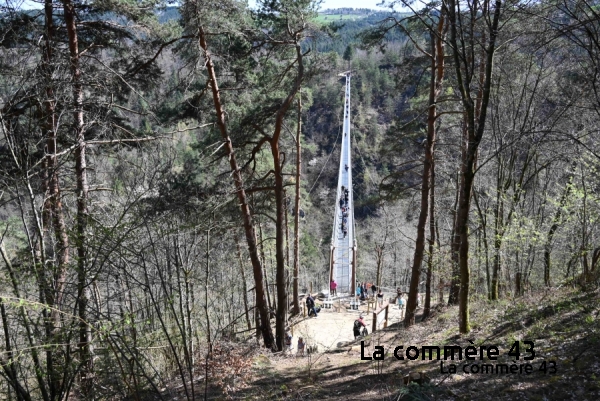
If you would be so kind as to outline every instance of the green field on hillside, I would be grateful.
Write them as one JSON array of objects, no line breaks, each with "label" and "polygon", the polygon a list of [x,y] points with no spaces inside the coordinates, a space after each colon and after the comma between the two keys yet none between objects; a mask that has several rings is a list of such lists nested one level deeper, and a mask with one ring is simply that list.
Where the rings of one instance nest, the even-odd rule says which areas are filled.
[{"label": "green field on hillside", "polygon": [[351,20],[352,21],[362,19],[368,16],[365,14],[324,14],[320,13],[316,19],[318,22],[325,23],[337,21]]}]

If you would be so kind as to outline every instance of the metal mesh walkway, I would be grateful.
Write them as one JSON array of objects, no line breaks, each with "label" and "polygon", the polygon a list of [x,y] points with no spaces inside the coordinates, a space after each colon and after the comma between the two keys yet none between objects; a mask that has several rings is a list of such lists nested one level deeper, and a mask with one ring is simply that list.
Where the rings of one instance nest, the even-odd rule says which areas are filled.
[{"label": "metal mesh walkway", "polygon": [[351,76],[349,71],[346,75],[344,110],[343,131],[335,211],[331,246],[330,279],[335,280],[338,286],[338,293],[354,293],[356,253],[355,231],[353,211],[353,197],[350,131],[350,90]]}]

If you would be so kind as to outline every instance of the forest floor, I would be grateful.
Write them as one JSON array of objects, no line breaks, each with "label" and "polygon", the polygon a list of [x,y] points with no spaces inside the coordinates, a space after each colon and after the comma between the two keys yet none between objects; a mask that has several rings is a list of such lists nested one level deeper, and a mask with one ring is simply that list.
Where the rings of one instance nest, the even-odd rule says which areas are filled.
[{"label": "forest floor", "polygon": [[[375,345],[384,346],[385,356],[383,361],[361,360],[361,344],[352,340],[352,323],[357,312],[338,313],[323,309],[317,318],[305,319],[296,325],[294,336],[305,335],[310,343],[319,345],[319,353],[305,356],[290,354],[272,354],[263,350],[255,350],[252,359],[253,377],[243,389],[229,393],[229,399],[258,400],[325,400],[340,401],[365,399],[382,400],[596,400],[600,400],[600,295],[599,291],[585,292],[565,288],[549,290],[493,303],[483,300],[471,302],[471,333],[460,336],[458,329],[457,307],[439,307],[429,319],[406,330],[392,315],[392,325],[369,335],[365,340],[364,356],[371,356]],[[476,345],[478,354],[475,360],[445,361],[443,352],[439,360],[421,360],[397,360],[394,355],[395,346],[418,347],[459,345],[464,351],[470,340]],[[474,363],[478,369],[488,369],[481,364],[518,366],[522,373],[469,373]],[[500,354],[497,360],[479,359],[479,347],[497,345]],[[425,374],[425,384],[403,384],[403,379],[410,374]],[[520,341],[520,360],[507,355],[516,341]],[[534,343],[535,359],[527,361],[523,359],[530,344],[523,341],[530,341]],[[456,364],[457,373],[447,373],[451,362]],[[532,373],[526,374],[526,362],[532,365]],[[444,373],[440,367],[444,361]],[[215,399],[227,399],[215,395]]]}]

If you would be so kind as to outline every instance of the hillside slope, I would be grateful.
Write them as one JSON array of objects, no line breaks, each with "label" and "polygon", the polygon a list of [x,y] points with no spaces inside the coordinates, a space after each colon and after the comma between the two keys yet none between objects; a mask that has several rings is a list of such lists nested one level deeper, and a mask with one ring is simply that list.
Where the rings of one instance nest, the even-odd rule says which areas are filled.
[{"label": "hillside slope", "polygon": [[[385,348],[385,359],[381,361],[362,361],[360,343],[308,357],[278,356],[263,355],[254,359],[260,373],[247,389],[233,399],[312,400],[356,400],[360,399],[393,400],[589,400],[600,400],[600,351],[597,347],[600,309],[598,305],[599,292],[582,293],[571,289],[553,289],[513,300],[494,303],[483,301],[475,302],[472,307],[473,331],[467,336],[458,335],[457,308],[440,308],[431,319],[407,330],[396,324],[369,337],[366,342],[364,355],[371,355],[376,344]],[[480,346],[498,345],[500,355],[496,361],[491,361],[484,355],[484,362],[479,361],[479,355],[472,361],[455,361],[457,374],[441,373],[440,365],[442,361],[432,360],[398,361],[393,354],[396,346],[410,347],[460,345],[464,351],[470,339],[480,351]],[[502,366],[522,365],[520,374],[464,373],[463,366],[469,371],[474,363],[482,370],[482,363]],[[424,374],[431,380],[423,386],[415,384],[403,385],[403,377],[415,372]],[[516,341],[520,341],[520,357],[518,361],[507,355]],[[523,341],[533,341],[535,356],[531,361],[523,360],[529,345]],[[528,361],[532,366],[531,374],[527,374],[525,365]],[[451,361],[444,362],[445,373]],[[551,373],[554,365],[550,362],[555,361],[556,373]],[[326,319],[327,315],[321,314],[320,318]]]}]

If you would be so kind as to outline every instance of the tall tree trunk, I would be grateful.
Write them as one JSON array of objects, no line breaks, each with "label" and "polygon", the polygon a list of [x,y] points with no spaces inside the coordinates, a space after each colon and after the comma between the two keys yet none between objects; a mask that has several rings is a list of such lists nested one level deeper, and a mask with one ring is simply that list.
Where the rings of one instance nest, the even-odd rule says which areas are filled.
[{"label": "tall tree trunk", "polygon": [[287,195],[287,191],[284,190],[285,204],[285,250],[286,254],[285,257],[286,261],[285,272],[285,285],[286,289],[285,310],[286,317],[285,318],[285,324],[287,327],[288,321],[289,308],[290,302],[289,303],[290,290],[290,270],[291,266],[290,257],[289,229],[289,221],[288,217],[289,211],[290,199]]},{"label": "tall tree trunk", "polygon": [[562,210],[566,203],[567,198],[571,188],[570,182],[565,188],[560,200],[559,205],[554,216],[552,221],[552,225],[549,230],[546,239],[544,246],[544,284],[547,288],[551,286],[550,272],[551,266],[551,257],[552,243],[553,237],[555,233],[559,227],[561,219]]},{"label": "tall tree trunk", "polygon": [[[454,206],[452,210],[454,214],[453,217],[453,225],[451,233],[450,260],[451,258],[451,280],[448,301],[448,305],[457,305],[460,287],[459,255],[460,237],[458,233],[458,208],[461,188],[463,184],[463,176],[460,170],[457,176],[456,189]],[[464,163],[465,157],[466,141],[463,137],[461,144],[461,167]],[[464,129],[463,133],[467,131]]]},{"label": "tall tree trunk", "polygon": [[[415,312],[417,305],[417,300],[421,266],[425,247],[425,231],[429,210],[429,202],[432,167],[434,162],[433,157],[436,138],[437,100],[442,88],[444,69],[443,45],[442,45],[445,20],[444,13],[442,13],[438,22],[437,29],[430,32],[431,58],[431,66],[430,89],[428,105],[427,132],[427,142],[425,148],[425,156],[423,170],[421,190],[421,206],[417,229],[417,234],[411,278],[404,322],[405,328],[415,324]],[[430,298],[431,274],[428,269],[428,293]],[[429,227],[435,227],[432,219]]]},{"label": "tall tree trunk", "polygon": [[429,224],[430,234],[428,242],[428,257],[427,266],[426,289],[425,301],[424,304],[423,319],[427,319],[429,317],[431,309],[431,304],[433,276],[433,264],[434,254],[435,236],[436,234],[435,227],[435,155],[433,153],[432,158],[430,185],[429,216]]},{"label": "tall tree trunk", "polygon": [[90,324],[87,313],[89,298],[89,283],[87,283],[87,240],[86,235],[88,216],[88,188],[86,158],[86,146],[84,128],[83,101],[83,89],[81,77],[80,60],[78,45],[78,37],[74,4],[71,0],[63,0],[64,15],[69,45],[70,62],[73,90],[73,129],[76,142],[75,157],[75,165],[77,196],[76,234],[77,264],[77,296],[79,327],[79,342],[78,346],[80,355],[82,393],[89,398],[93,398],[93,379],[94,371]]},{"label": "tall tree trunk", "polygon": [[[468,225],[471,194],[475,173],[474,167],[477,154],[477,150],[483,136],[485,125],[490,94],[493,60],[500,16],[501,0],[496,0],[493,10],[494,15],[491,23],[488,27],[490,36],[488,48],[486,50],[486,59],[480,61],[485,63],[485,70],[481,103],[481,109],[477,119],[476,114],[476,109],[468,83],[474,72],[465,54],[459,55],[458,35],[457,30],[459,23],[456,13],[458,8],[456,0],[449,0],[449,16],[451,31],[450,43],[452,47],[456,71],[457,85],[460,91],[463,107],[466,114],[467,122],[468,142],[466,152],[466,162],[463,166],[463,182],[461,188],[459,203],[457,232],[460,236],[459,260],[460,276],[459,311],[459,329],[462,334],[470,332],[469,311],[469,295],[470,273],[468,262],[469,243],[468,238]],[[490,10],[489,2],[485,1],[483,10],[487,14]],[[461,24],[461,29],[467,29]],[[475,31],[470,33],[475,36]]]},{"label": "tall tree trunk", "polygon": [[279,140],[283,126],[283,121],[286,114],[296,95],[300,90],[300,86],[303,79],[304,69],[302,52],[300,44],[295,43],[296,51],[297,73],[295,81],[286,98],[277,112],[273,136],[269,141],[271,148],[271,152],[273,159],[273,167],[275,179],[276,223],[276,276],[277,298],[276,323],[276,337],[277,349],[280,351],[284,349],[285,331],[285,320],[287,308],[287,292],[285,268],[284,240],[285,230],[284,224],[285,204],[285,193],[283,171],[283,162],[281,155]]},{"label": "tall tree trunk", "polygon": [[478,201],[478,196],[476,191],[473,192],[473,197],[479,216],[481,224],[482,242],[484,247],[485,257],[486,286],[488,299],[491,299],[491,275],[489,263],[489,249],[487,237],[487,222],[486,217],[481,208]]},{"label": "tall tree trunk", "polygon": [[[46,147],[45,173],[46,177],[46,187],[43,191],[48,193],[43,206],[42,216],[44,231],[48,229],[52,223],[57,243],[56,250],[56,264],[53,274],[54,289],[47,288],[46,293],[53,291],[52,297],[45,297],[51,308],[51,318],[47,320],[46,333],[50,343],[63,343],[59,337],[60,311],[64,294],[64,290],[69,259],[69,243],[62,205],[59,183],[56,141],[56,132],[57,126],[54,93],[52,82],[52,48],[55,29],[53,22],[53,5],[51,0],[46,0],[44,4],[45,22],[45,47],[42,59],[42,71],[46,87],[45,111],[46,115],[45,127]],[[59,370],[54,365],[54,350],[50,349],[47,352],[47,364],[50,390],[52,394],[57,394],[61,386],[61,376]],[[51,285],[46,281],[44,287]]]},{"label": "tall tree trunk", "polygon": [[205,287],[204,308],[206,323],[207,326],[206,331],[208,347],[206,359],[212,359],[212,340],[211,333],[210,316],[208,311],[209,299],[209,294],[210,290],[209,286],[210,270],[210,236],[211,226],[206,231],[205,256],[206,261],[205,268]]},{"label": "tall tree trunk", "polygon": [[239,262],[240,267],[240,271],[242,279],[243,300],[244,304],[245,314],[248,330],[251,330],[252,327],[249,315],[249,311],[248,294],[246,279],[243,260],[238,240],[236,235],[236,244],[237,254]]},{"label": "tall tree trunk", "polygon": [[[269,276],[267,268],[266,258],[264,248],[264,239],[262,231],[262,225],[259,217],[257,216],[258,233],[259,237],[258,236],[260,247],[260,255],[262,262],[263,269],[264,283],[266,293],[266,297],[267,305],[269,312],[269,320],[273,304],[271,296],[270,283]],[[255,210],[254,197],[252,197],[253,206],[253,210]]]},{"label": "tall tree trunk", "polygon": [[301,92],[297,99],[298,105],[297,127],[296,142],[296,180],[295,184],[294,223],[294,254],[293,277],[293,314],[297,316],[300,312],[299,295],[299,238],[300,232],[299,228],[300,216],[300,193],[301,171],[301,135],[302,131],[301,122],[302,124],[301,115],[302,111]]},{"label": "tall tree trunk", "polygon": [[275,176],[276,225],[276,231],[275,235],[276,241],[276,287],[277,291],[276,314],[276,346],[279,351],[284,349],[286,300],[287,296],[285,277],[285,251],[284,247],[285,241],[285,201],[284,186],[281,155],[278,142],[273,142],[272,147],[272,153]]},{"label": "tall tree trunk", "polygon": [[[434,248],[436,236],[435,203],[435,123],[437,119],[437,110],[436,106],[438,97],[442,90],[443,80],[445,71],[444,54],[444,34],[446,26],[445,14],[442,13],[438,22],[436,35],[432,37],[432,54],[434,57],[432,61],[432,68],[435,69],[435,77],[433,71],[431,78],[435,87],[433,92],[430,90],[429,112],[431,113],[428,117],[428,131],[433,130],[432,136],[433,140],[431,151],[431,155],[429,199],[429,225],[430,233],[428,255],[428,261],[426,285],[426,298],[424,304],[423,320],[430,316],[431,302],[431,291],[433,268],[433,262]],[[429,120],[433,117],[433,125]]]},{"label": "tall tree trunk", "polygon": [[503,205],[502,192],[498,186],[497,195],[497,200],[494,212],[494,250],[492,266],[492,272],[491,289],[490,300],[499,300],[499,281],[501,265],[501,257],[500,250],[502,242],[501,238],[503,231],[504,210]]},{"label": "tall tree trunk", "polygon": [[52,78],[52,44],[54,29],[52,18],[53,7],[51,0],[46,0],[45,5],[46,33],[46,46],[43,63],[44,77],[46,84],[46,94],[47,98],[45,102],[46,112],[46,162],[48,182],[48,197],[44,208],[45,212],[50,212],[57,242],[57,269],[54,275],[54,280],[56,284],[54,302],[56,307],[53,311],[53,319],[55,326],[59,324],[59,311],[64,294],[64,289],[69,261],[69,241],[63,211],[59,184],[56,139],[56,131],[57,127],[53,86],[51,82]]},{"label": "tall tree trunk", "polygon": [[209,52],[206,40],[206,35],[204,30],[201,26],[199,29],[199,42],[204,54],[209,81],[212,91],[213,99],[217,120],[217,124],[225,144],[224,148],[228,157],[242,215],[248,248],[253,269],[256,294],[256,307],[259,312],[261,324],[261,331],[265,347],[272,348],[273,344],[273,336],[269,318],[269,312],[265,296],[262,265],[259,259],[256,242],[256,235],[248,203],[241,173],[236,160],[232,144],[227,131],[227,127],[225,121],[225,113],[220,98],[220,94],[213,62]]},{"label": "tall tree trunk", "polygon": [[[377,264],[376,267],[376,280],[375,284],[379,289],[381,285],[381,275],[384,258],[385,239],[384,238],[384,242],[381,246],[377,245],[375,246]],[[387,236],[387,231],[386,233],[386,238]]]}]

